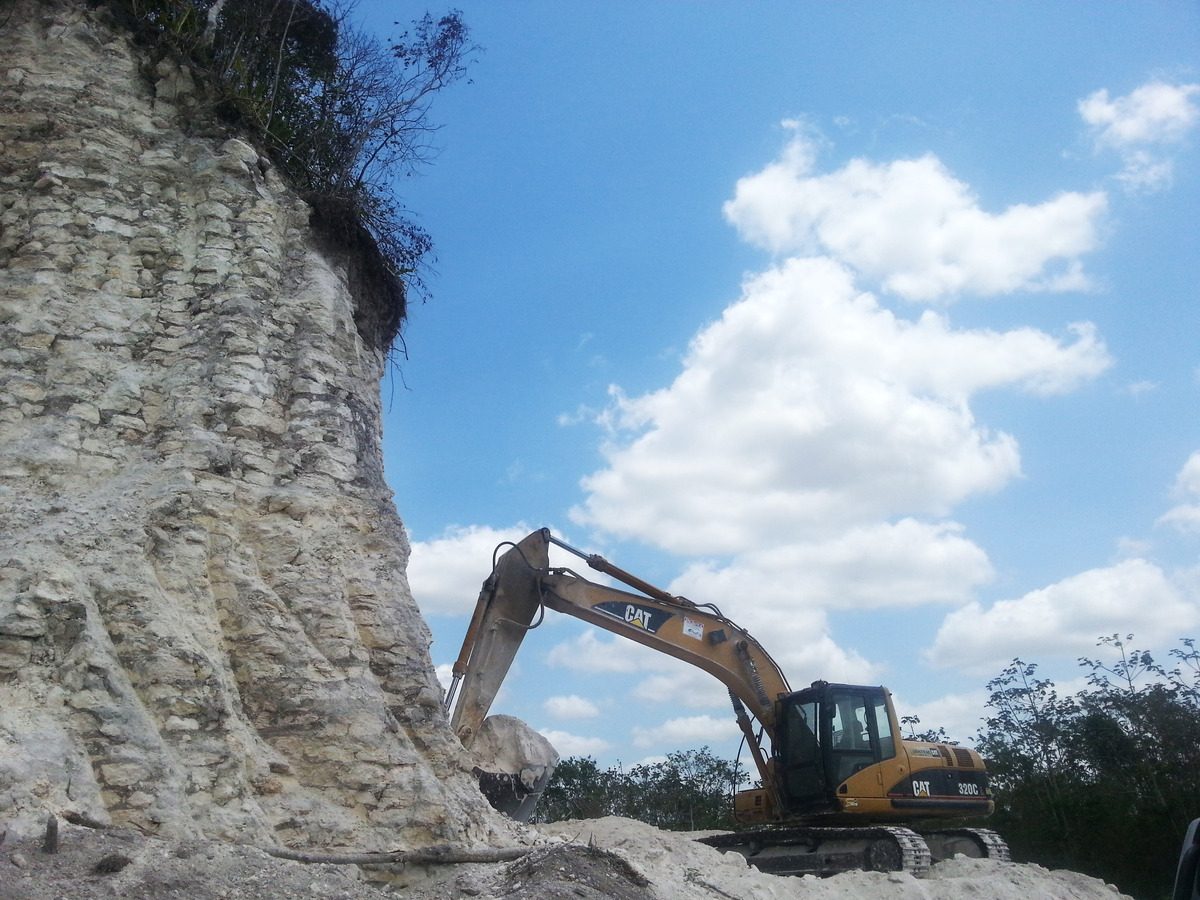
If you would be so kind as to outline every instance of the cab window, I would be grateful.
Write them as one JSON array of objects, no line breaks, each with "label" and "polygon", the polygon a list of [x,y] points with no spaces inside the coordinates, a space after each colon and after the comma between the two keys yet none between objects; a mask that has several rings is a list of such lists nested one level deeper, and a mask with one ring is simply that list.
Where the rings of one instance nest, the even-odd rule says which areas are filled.
[{"label": "cab window", "polygon": [[895,756],[895,742],[887,712],[886,696],[878,689],[856,688],[831,690],[826,707],[832,755],[830,762],[830,780],[838,783],[875,763]]},{"label": "cab window", "polygon": [[888,708],[885,697],[881,695],[875,699],[874,708],[874,724],[878,738],[879,752],[879,759],[883,760],[892,758],[896,756],[895,739],[892,733],[890,721],[888,715]]}]

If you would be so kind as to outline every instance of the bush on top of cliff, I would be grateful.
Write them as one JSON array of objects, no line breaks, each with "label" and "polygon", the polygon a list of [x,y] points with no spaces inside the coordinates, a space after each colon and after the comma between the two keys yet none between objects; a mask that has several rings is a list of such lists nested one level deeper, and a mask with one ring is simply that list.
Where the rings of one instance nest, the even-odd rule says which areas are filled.
[{"label": "bush on top of cliff", "polygon": [[429,161],[434,151],[429,110],[434,94],[464,75],[475,47],[468,42],[468,29],[457,10],[435,19],[427,13],[394,42],[386,45],[349,24],[346,8],[325,5],[321,0],[103,0],[122,24],[144,42],[186,61],[200,76],[217,116],[253,133],[313,208],[313,224],[346,260],[357,305],[356,322],[365,341],[381,349],[389,349],[399,336],[408,290],[426,293],[420,270],[433,245],[429,235],[410,219],[392,190],[392,181]]}]

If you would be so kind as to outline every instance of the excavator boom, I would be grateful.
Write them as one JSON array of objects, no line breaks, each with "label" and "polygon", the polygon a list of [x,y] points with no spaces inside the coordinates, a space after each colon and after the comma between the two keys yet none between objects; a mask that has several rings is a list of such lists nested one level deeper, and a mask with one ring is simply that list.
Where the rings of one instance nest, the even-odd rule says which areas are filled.
[{"label": "excavator boom", "polygon": [[565,570],[557,570],[542,578],[543,602],[547,608],[578,618],[616,634],[653,648],[705,670],[722,682],[752,713],[769,733],[774,732],[775,704],[779,696],[790,691],[786,679],[764,648],[750,635],[715,609],[699,607],[681,598],[661,599],[642,596],[596,584]]}]

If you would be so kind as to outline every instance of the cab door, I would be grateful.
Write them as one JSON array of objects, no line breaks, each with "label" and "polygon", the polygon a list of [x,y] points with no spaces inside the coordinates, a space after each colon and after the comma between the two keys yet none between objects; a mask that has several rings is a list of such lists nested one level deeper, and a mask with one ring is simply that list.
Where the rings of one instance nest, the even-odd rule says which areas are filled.
[{"label": "cab door", "polygon": [[841,809],[837,799],[837,788],[854,774],[877,763],[895,757],[895,743],[885,690],[879,687],[840,685],[817,682],[812,687],[787,696],[780,703],[780,745],[775,755],[776,771],[780,773],[784,801],[794,815]]},{"label": "cab door", "polygon": [[826,776],[826,754],[824,749],[828,728],[822,729],[820,700],[811,689],[787,696],[782,702],[778,745],[774,749],[776,771],[779,775],[782,798],[789,812],[796,813],[822,810],[831,807],[832,797]]}]

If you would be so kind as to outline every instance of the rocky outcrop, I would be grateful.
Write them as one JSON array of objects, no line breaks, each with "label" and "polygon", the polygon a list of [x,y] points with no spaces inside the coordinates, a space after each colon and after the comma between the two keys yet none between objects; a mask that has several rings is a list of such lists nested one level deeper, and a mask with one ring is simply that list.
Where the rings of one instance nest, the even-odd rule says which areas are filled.
[{"label": "rocky outcrop", "polygon": [[147,60],[82,3],[9,0],[0,27],[0,823],[19,831],[41,826],[46,810],[68,810],[158,835],[376,850],[488,839],[505,827],[484,803],[445,719],[428,652],[430,637],[405,582],[406,539],[381,472],[379,382],[386,358],[360,337],[344,270],[321,251],[308,226],[309,211],[247,142],[190,129],[188,72],[161,64],[147,76]]}]

